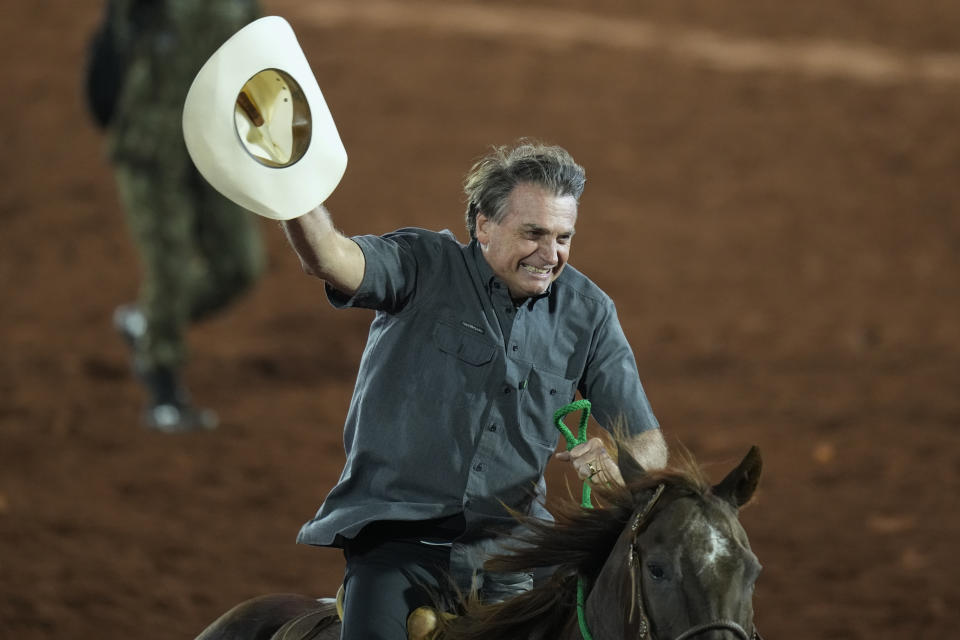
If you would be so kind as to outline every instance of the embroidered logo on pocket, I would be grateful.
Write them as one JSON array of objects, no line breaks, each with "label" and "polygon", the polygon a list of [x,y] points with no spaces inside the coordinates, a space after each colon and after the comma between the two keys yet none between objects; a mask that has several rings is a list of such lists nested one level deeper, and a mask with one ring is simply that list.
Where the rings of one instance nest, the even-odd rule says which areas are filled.
[{"label": "embroidered logo on pocket", "polygon": [[484,334],[485,332],[483,328],[475,325],[466,321],[461,321],[461,325],[479,334]]}]

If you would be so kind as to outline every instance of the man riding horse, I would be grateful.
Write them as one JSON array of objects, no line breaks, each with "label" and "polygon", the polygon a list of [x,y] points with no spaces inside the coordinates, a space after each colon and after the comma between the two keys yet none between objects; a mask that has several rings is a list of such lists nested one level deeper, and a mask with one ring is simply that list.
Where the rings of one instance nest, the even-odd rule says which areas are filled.
[{"label": "man riding horse", "polygon": [[[506,508],[549,517],[543,508],[544,470],[558,440],[550,415],[578,392],[592,401],[596,418],[607,429],[619,424],[631,434],[626,446],[647,470],[665,465],[666,447],[642,387],[631,348],[622,332],[612,299],[568,262],[585,172],[563,148],[523,141],[515,146],[496,148],[475,164],[466,177],[468,245],[459,243],[451,232],[406,228],[381,236],[344,237],[323,206],[282,224],[307,273],[325,280],[327,297],[336,308],[359,307],[376,310],[345,425],[346,466],[314,518],[302,526],[299,543],[343,547],[346,560],[343,639],[403,639],[407,613],[452,589],[475,590],[485,601],[499,601],[532,587],[530,573],[489,573],[482,568],[503,534],[516,533],[517,524]],[[622,482],[619,471],[598,438],[558,456],[571,462],[581,477],[597,482]]]},{"label": "man riding horse", "polygon": [[[609,296],[568,263],[586,174],[565,149],[528,141],[494,149],[474,164],[465,179],[467,244],[460,243],[451,232],[406,228],[381,236],[346,237],[337,230],[323,204],[345,171],[346,155],[326,105],[288,23],[271,16],[248,25],[224,45],[197,75],[184,107],[184,136],[192,158],[205,178],[221,192],[254,212],[280,221],[306,272],[325,281],[327,297],[336,308],[355,307],[375,310],[344,429],[346,467],[314,517],[299,530],[298,543],[343,548],[346,561],[342,639],[404,639],[407,613],[446,594],[474,592],[487,602],[497,602],[532,588],[533,576],[526,572],[492,573],[483,569],[484,561],[499,550],[502,535],[519,533],[516,513],[550,518],[543,506],[544,471],[558,440],[550,416],[579,392],[593,403],[593,414],[602,427],[622,431],[622,446],[647,470],[666,465],[666,447],[640,381],[636,363]],[[599,439],[591,439],[560,455],[584,478],[599,483],[623,484],[621,473]]]}]

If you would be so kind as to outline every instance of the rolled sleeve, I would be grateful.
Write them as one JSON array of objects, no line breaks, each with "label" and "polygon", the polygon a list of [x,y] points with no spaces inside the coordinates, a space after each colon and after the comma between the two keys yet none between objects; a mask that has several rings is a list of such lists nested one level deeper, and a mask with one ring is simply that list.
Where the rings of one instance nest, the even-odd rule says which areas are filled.
[{"label": "rolled sleeve", "polygon": [[412,230],[401,230],[384,236],[362,235],[351,238],[360,248],[364,255],[365,265],[364,276],[356,292],[351,296],[346,295],[327,284],[326,291],[329,302],[336,308],[358,307],[394,313],[404,307],[416,291],[419,261],[417,244],[411,241],[417,234]]}]

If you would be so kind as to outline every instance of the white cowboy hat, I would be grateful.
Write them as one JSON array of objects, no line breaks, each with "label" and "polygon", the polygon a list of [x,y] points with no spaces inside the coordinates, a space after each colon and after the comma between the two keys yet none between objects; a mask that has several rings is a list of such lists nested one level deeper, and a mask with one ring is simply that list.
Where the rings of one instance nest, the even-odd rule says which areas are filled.
[{"label": "white cowboy hat", "polygon": [[342,178],[347,162],[346,152],[315,78],[288,22],[276,15],[253,21],[227,40],[202,67],[189,89],[183,109],[183,131],[187,149],[198,170],[214,188],[241,206],[268,218],[286,220],[305,214],[326,200]]}]

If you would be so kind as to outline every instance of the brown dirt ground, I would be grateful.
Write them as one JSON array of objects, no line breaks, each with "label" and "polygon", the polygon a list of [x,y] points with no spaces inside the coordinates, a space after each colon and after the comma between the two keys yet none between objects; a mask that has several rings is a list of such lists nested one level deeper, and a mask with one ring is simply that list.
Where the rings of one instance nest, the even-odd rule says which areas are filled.
[{"label": "brown dirt ground", "polygon": [[[345,232],[384,232],[405,224],[461,231],[460,178],[486,146],[527,135],[565,144],[587,168],[589,177],[573,261],[613,295],[667,439],[685,445],[717,475],[757,443],[767,460],[762,492],[742,517],[765,569],[755,600],[759,625],[769,638],[945,638],[955,634],[960,606],[957,492],[960,487],[960,296],[960,86],[955,73],[920,78],[917,65],[904,65],[896,77],[871,80],[855,70],[801,72],[771,55],[766,69],[716,64],[690,53],[679,36],[647,49],[619,44],[594,25],[587,36],[546,38],[542,28],[579,22],[566,13],[539,12],[514,31],[483,31],[479,21],[430,20],[432,5],[416,5],[396,24],[356,15],[325,22],[335,4],[276,1],[267,7],[291,20],[324,91],[351,158],[347,174],[329,203]],[[337,552],[297,546],[293,538],[340,472],[342,422],[370,316],[329,309],[317,283],[302,275],[275,224],[263,223],[271,260],[268,274],[249,299],[191,333],[190,378],[195,395],[220,411],[223,424],[216,433],[167,437],[137,427],[142,392],[129,376],[124,348],[109,326],[112,307],[133,297],[139,277],[97,131],[90,126],[78,94],[84,47],[100,3],[39,0],[6,4],[0,34],[5,94],[0,104],[0,239],[0,336],[0,638],[190,638],[228,606],[256,594],[280,590],[329,595],[338,585],[343,562]],[[953,2],[790,3],[659,0],[630,8],[610,0],[590,4],[605,25],[653,25],[656,33],[718,33],[729,42],[759,38],[786,46],[823,41],[863,48],[869,59],[958,52],[960,11]],[[443,4],[513,17],[516,3],[460,1]],[[562,470],[550,469],[551,485],[562,490]]]}]

